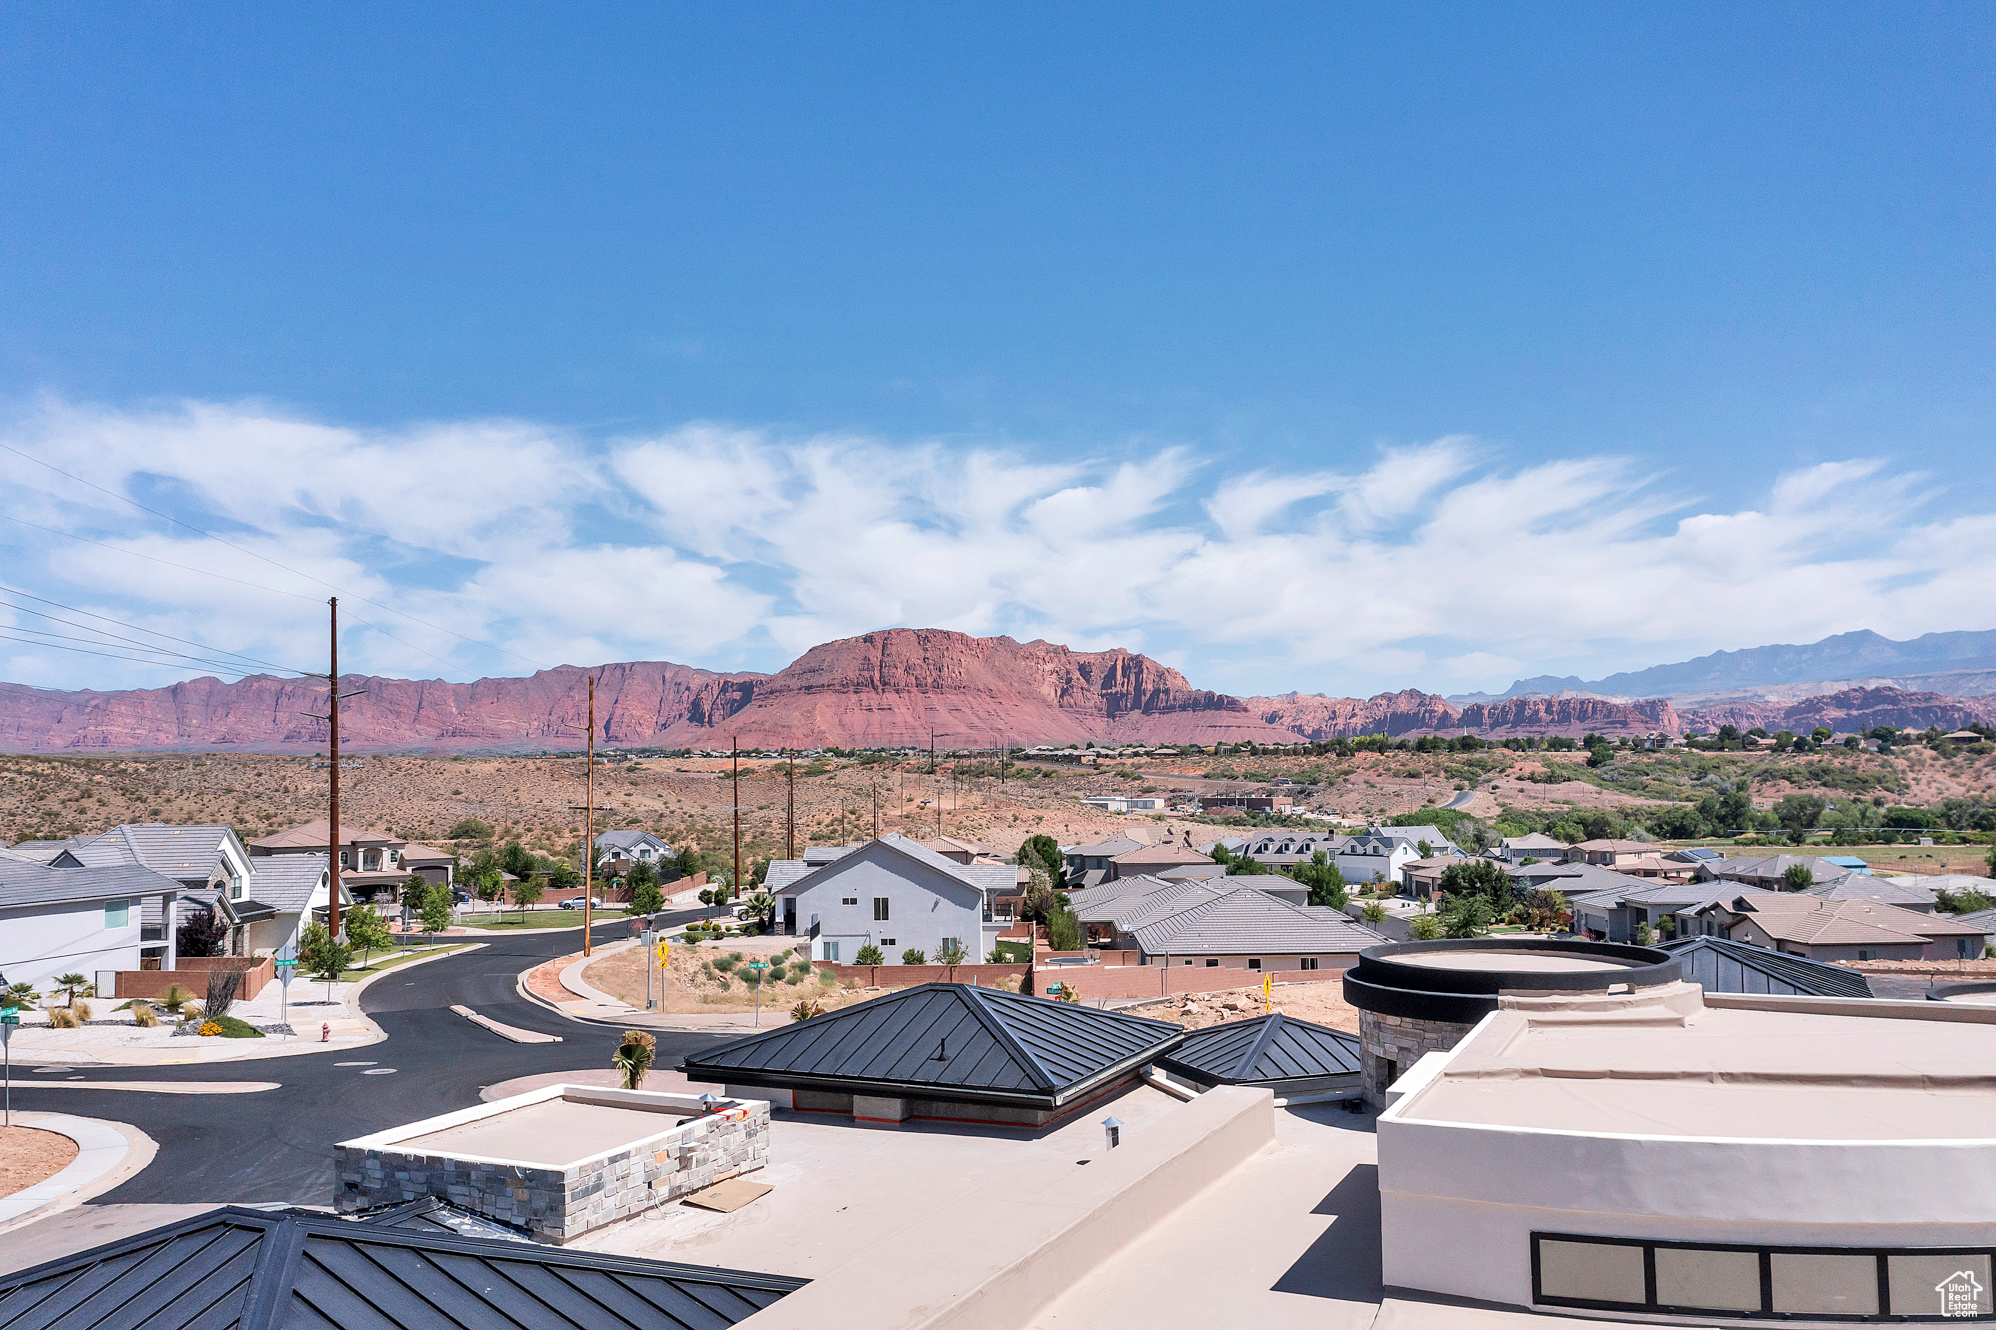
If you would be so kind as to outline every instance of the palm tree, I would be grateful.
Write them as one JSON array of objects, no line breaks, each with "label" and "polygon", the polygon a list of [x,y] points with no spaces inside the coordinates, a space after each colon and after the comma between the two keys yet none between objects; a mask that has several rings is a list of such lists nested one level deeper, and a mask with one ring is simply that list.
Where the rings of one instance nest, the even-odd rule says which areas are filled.
[{"label": "palm tree", "polygon": [[73,1008],[78,991],[92,987],[92,981],[82,974],[75,971],[58,976],[53,983],[65,993],[65,1006]]}]

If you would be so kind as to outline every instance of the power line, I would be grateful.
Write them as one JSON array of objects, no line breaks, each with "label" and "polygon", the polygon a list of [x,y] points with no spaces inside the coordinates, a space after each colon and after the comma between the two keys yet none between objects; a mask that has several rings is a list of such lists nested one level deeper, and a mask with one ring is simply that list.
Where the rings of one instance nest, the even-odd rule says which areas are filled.
[{"label": "power line", "polygon": [[[218,535],[143,504],[125,495],[85,479],[51,463],[1,442],[0,449],[37,464],[108,496],[282,570],[417,624],[544,669],[545,665],[482,639],[474,638],[426,621],[342,588],[227,540]],[[442,658],[404,641],[376,625],[371,625],[393,640],[447,664]]]},{"label": "power line", "polygon": [[284,590],[214,572],[210,570],[178,563],[107,542],[86,537],[28,521],[6,513],[0,513],[0,518],[34,529],[184,571],[190,571],[254,589],[316,603],[316,597]]},{"label": "power line", "polygon": [[[255,664],[267,666],[286,673],[301,674],[305,672],[236,651],[213,647],[195,640],[182,638],[122,621],[112,617],[84,610],[1,583],[0,591],[19,596],[90,618],[97,619],[148,635],[199,647],[214,655],[235,657]],[[56,622],[69,622],[29,607],[16,605],[11,607]],[[85,625],[68,624],[109,637],[116,636]],[[150,648],[151,643],[132,643]]]},{"label": "power line", "polygon": [[[132,643],[138,650],[150,653],[155,658],[162,656],[178,658],[168,662],[182,667],[190,663],[235,674],[246,674],[255,672],[235,662],[194,656],[153,647],[142,643]],[[20,634],[33,634],[35,642],[62,649],[60,642],[79,642],[115,650],[122,649],[114,644],[125,639],[104,640],[56,633],[20,625],[4,625],[5,631]],[[26,641],[31,639],[17,637],[11,640]]]},{"label": "power line", "polygon": [[[10,636],[10,629],[0,627],[0,640],[10,640],[28,644],[92,655],[184,670],[187,666],[186,660],[163,660],[114,651],[96,651],[44,641],[35,638]],[[222,668],[221,672],[242,675],[254,672],[238,666]]]}]

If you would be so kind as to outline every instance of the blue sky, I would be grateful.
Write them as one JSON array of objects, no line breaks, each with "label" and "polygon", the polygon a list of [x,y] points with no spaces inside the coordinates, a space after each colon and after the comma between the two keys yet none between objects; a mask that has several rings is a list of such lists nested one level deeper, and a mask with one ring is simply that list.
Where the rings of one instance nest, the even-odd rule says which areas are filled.
[{"label": "blue sky", "polygon": [[[316,668],[315,577],[380,603],[350,649],[361,668],[463,677],[616,656],[771,670],[819,639],[902,623],[1144,649],[1230,692],[1500,688],[1518,673],[1600,674],[1710,650],[1871,627],[1892,635],[1996,626],[1987,469],[1996,396],[1991,229],[1996,11],[1984,6],[1006,7],[157,7],[11,7],[0,29],[0,442],[228,538],[281,568],[164,523],[13,454],[0,454],[0,553],[10,586],[215,645]],[[187,672],[0,641],[0,678],[59,686],[155,684]]]}]

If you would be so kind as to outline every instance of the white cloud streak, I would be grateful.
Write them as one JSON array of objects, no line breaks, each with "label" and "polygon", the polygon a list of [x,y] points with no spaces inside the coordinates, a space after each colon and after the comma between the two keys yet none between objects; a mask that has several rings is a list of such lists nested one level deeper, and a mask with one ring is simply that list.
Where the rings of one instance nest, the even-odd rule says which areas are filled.
[{"label": "white cloud streak", "polygon": [[[1018,450],[777,433],[705,424],[604,445],[520,422],[480,421],[361,431],[249,404],[197,403],[142,413],[46,402],[0,428],[8,446],[219,534],[248,554],[199,537],[15,455],[0,453],[0,541],[9,582],[103,614],[305,668],[320,668],[324,582],[343,588],[354,669],[463,679],[548,663],[658,657],[718,668],[774,668],[815,642],[898,624],[1146,649],[1181,662],[1195,683],[1241,691],[1503,686],[1511,672],[1604,673],[1682,654],[1871,627],[1893,636],[1989,625],[1996,514],[1961,510],[1983,500],[1869,459],[1822,463],[1779,476],[1758,506],[1714,511],[1674,477],[1605,455],[1517,465],[1466,436],[1380,450],[1343,469],[1218,475],[1221,464],[1183,449],[1052,461]],[[0,677],[55,687],[157,685],[176,673],[0,641]]]}]

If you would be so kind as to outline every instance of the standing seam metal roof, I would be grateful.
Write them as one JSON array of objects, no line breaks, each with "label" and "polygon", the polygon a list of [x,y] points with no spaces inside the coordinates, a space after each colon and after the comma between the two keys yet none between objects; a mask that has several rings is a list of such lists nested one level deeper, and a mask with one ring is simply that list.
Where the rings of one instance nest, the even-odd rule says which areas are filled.
[{"label": "standing seam metal roof", "polygon": [[1184,1031],[1173,1023],[959,984],[934,982],[686,1057],[680,1068],[693,1078],[751,1085],[777,1083],[849,1092],[895,1087],[946,1097],[973,1097],[1054,1107],[1081,1089],[1177,1045]]},{"label": "standing seam metal roof", "polygon": [[1746,943],[1702,934],[1661,943],[1659,948],[1681,959],[1685,980],[1698,983],[1708,992],[1721,993],[1869,998],[1872,994],[1865,976],[1838,966],[1781,953]]},{"label": "standing seam metal roof", "polygon": [[785,1277],[567,1251],[512,1242],[230,1207],[0,1278],[0,1330],[114,1330],[143,1324],[149,1330],[378,1330],[518,1325],[550,1330],[618,1325],[629,1330],[702,1330],[735,1325],[807,1282]]},{"label": "standing seam metal roof", "polygon": [[1159,1061],[1160,1065],[1203,1084],[1255,1085],[1280,1088],[1286,1083],[1355,1075],[1362,1070],[1358,1036],[1277,1013],[1191,1032],[1182,1046]]}]

